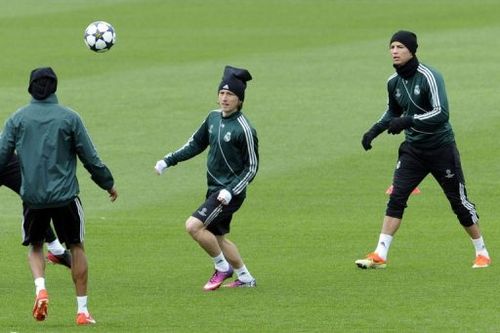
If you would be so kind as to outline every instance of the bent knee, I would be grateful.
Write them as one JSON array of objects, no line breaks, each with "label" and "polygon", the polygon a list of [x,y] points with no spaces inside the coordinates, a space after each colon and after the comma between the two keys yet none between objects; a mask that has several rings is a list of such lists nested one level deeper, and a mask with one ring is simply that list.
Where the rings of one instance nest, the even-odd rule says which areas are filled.
[{"label": "bent knee", "polygon": [[388,202],[386,210],[386,215],[389,216],[401,219],[407,206],[406,202],[407,201],[400,198],[398,198],[391,196]]},{"label": "bent knee", "polygon": [[204,226],[202,221],[192,216],[190,216],[186,221],[185,226],[186,230],[189,234],[193,236],[197,234]]}]

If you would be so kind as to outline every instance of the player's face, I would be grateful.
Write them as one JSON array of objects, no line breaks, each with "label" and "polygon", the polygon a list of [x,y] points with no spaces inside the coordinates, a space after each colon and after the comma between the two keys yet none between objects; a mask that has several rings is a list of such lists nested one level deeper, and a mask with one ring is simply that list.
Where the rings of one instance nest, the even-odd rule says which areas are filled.
[{"label": "player's face", "polygon": [[399,66],[406,64],[413,56],[412,54],[407,47],[403,44],[397,41],[394,41],[394,42],[390,44],[390,52],[393,62],[394,65]]},{"label": "player's face", "polygon": [[232,92],[228,90],[223,89],[219,91],[218,98],[219,105],[223,113],[228,114],[237,111],[240,104],[241,103],[238,96]]}]

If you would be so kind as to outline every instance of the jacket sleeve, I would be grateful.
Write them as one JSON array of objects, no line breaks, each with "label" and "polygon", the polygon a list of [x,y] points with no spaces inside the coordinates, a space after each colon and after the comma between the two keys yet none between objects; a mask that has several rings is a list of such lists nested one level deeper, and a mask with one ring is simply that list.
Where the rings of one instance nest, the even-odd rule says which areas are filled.
[{"label": "jacket sleeve", "polygon": [[168,154],[164,158],[165,162],[167,163],[167,167],[173,166],[180,162],[187,160],[201,153],[208,147],[209,143],[209,134],[207,126],[208,117],[201,125],[197,130],[189,139],[186,144],[177,150]]},{"label": "jacket sleeve", "polygon": [[254,178],[258,170],[259,164],[258,141],[257,135],[255,129],[251,128],[246,122],[242,122],[243,134],[239,142],[240,146],[239,148],[241,152],[244,165],[242,172],[233,180],[229,186],[229,190],[233,195],[237,195],[244,191],[247,186]]},{"label": "jacket sleeve", "polygon": [[429,71],[426,75],[426,88],[428,99],[428,104],[432,107],[430,111],[420,114],[414,115],[413,125],[412,126],[415,130],[423,132],[432,132],[439,128],[449,120],[449,114],[447,97],[443,77],[438,73]]},{"label": "jacket sleeve", "polygon": [[80,117],[76,114],[75,118],[74,131],[73,130],[75,149],[78,157],[86,169],[91,175],[91,179],[100,187],[105,190],[108,190],[112,188],[114,184],[113,176],[108,168],[100,159],[88,133]]}]

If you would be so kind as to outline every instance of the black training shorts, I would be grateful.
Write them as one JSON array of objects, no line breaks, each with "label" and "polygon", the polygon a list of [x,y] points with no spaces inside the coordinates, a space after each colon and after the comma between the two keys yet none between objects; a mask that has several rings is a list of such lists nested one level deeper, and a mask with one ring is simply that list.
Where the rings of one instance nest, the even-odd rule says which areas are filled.
[{"label": "black training shorts", "polygon": [[230,224],[233,214],[240,208],[246,196],[234,196],[228,205],[223,205],[217,198],[219,193],[218,191],[213,193],[207,193],[207,199],[196,211],[192,213],[192,216],[202,221],[206,228],[215,235],[224,235],[230,232]]},{"label": "black training shorts", "polygon": [[77,197],[67,205],[58,207],[35,209],[24,206],[23,223],[23,245],[36,244],[43,243],[51,220],[52,219],[57,235],[61,243],[65,243],[68,248],[72,244],[83,243],[85,231],[84,214],[80,199]]}]

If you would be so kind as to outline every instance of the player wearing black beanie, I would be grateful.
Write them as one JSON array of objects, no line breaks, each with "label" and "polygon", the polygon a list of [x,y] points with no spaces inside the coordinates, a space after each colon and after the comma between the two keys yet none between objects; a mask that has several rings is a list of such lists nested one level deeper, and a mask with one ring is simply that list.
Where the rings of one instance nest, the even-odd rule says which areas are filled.
[{"label": "player wearing black beanie", "polygon": [[392,181],[393,185],[376,248],[364,258],[354,261],[359,268],[385,268],[389,249],[394,236],[401,224],[409,196],[425,177],[431,173],[443,190],[458,220],[472,241],[476,254],[472,268],[488,267],[491,261],[478,224],[479,218],[474,204],[468,198],[459,154],[449,117],[449,108],[443,76],[434,69],[419,62],[415,54],[418,48],[417,37],[413,32],[401,30],[392,35],[390,42],[390,53],[396,73],[392,74],[387,81],[388,101],[387,109],[379,120],[362,137],[362,145],[365,150],[371,150],[373,139],[386,130],[390,134],[397,135],[404,131],[405,139],[399,147],[397,164]]}]

